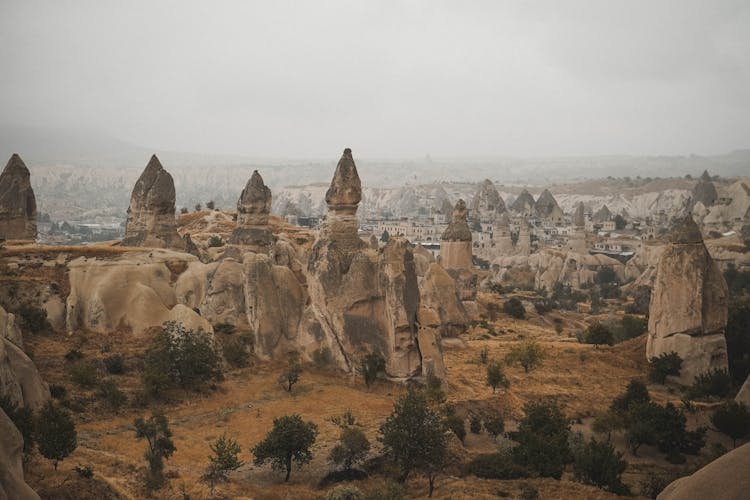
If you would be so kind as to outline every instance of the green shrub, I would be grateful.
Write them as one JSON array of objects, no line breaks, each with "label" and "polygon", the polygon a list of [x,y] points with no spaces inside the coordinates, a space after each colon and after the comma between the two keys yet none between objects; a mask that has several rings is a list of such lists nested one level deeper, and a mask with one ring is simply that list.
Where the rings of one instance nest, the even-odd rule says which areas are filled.
[{"label": "green shrub", "polygon": [[738,439],[743,439],[750,436],[750,411],[744,403],[735,401],[727,401],[722,404],[714,413],[711,417],[711,421],[716,429],[729,437],[733,440],[733,446],[736,447],[736,443]]},{"label": "green shrub", "polygon": [[218,323],[213,326],[214,332],[217,333],[229,335],[234,333],[236,329],[235,325],[228,323]]},{"label": "green shrub", "polygon": [[58,400],[64,400],[67,394],[67,391],[66,387],[58,384],[49,384],[50,393],[51,397]]},{"label": "green shrub", "polygon": [[470,423],[469,427],[471,432],[475,434],[480,434],[482,427],[482,420],[480,416],[476,414],[470,415],[469,423]]},{"label": "green shrub", "polygon": [[224,246],[225,242],[223,240],[220,236],[214,235],[209,238],[208,242],[208,246],[209,248],[216,247],[220,247]]},{"label": "green shrub", "polygon": [[725,369],[715,369],[701,374],[695,377],[693,384],[687,391],[687,396],[691,399],[697,399],[714,397],[719,398],[726,398],[730,396],[733,390],[733,382],[729,372]]},{"label": "green shrub", "polygon": [[19,308],[20,325],[23,331],[33,334],[48,333],[52,331],[52,326],[48,320],[47,313],[45,309],[33,306],[24,305]]},{"label": "green shrub", "polygon": [[542,366],[544,360],[546,356],[544,349],[539,344],[532,340],[528,340],[511,348],[510,352],[506,355],[505,360],[508,365],[521,365],[527,373],[531,370]]},{"label": "green shrub", "polygon": [[317,368],[322,369],[328,368],[334,365],[334,361],[333,354],[330,348],[325,346],[321,346],[312,353],[312,359],[313,363]]},{"label": "green shrub", "polygon": [[521,500],[539,500],[540,497],[538,489],[532,484],[528,483],[524,483],[521,488],[520,497]]},{"label": "green shrub", "polygon": [[649,380],[656,383],[664,384],[668,376],[679,376],[683,360],[677,352],[672,352],[668,353],[663,353],[658,356],[651,359],[649,363]]},{"label": "green shrub", "polygon": [[93,471],[91,467],[89,466],[79,466],[81,465],[74,467],[74,471],[78,474],[78,476],[82,478],[89,479],[93,477]]},{"label": "green shrub", "polygon": [[446,415],[444,421],[445,426],[457,436],[463,444],[466,434],[466,432],[464,419],[457,415],[453,409],[448,410]]},{"label": "green shrub", "polygon": [[337,485],[326,493],[324,497],[325,500],[361,500],[363,496],[359,488],[352,485]]},{"label": "green shrub", "polygon": [[574,455],[573,471],[575,481],[595,486],[619,495],[628,495],[629,491],[628,487],[622,483],[621,476],[628,464],[623,460],[621,452],[616,452],[613,446],[606,442],[598,442],[594,438],[578,450]]},{"label": "green shrub", "polygon": [[498,414],[484,414],[484,427],[487,432],[494,437],[496,437],[504,432],[505,429],[504,424],[504,420],[502,416]]},{"label": "green shrub", "polygon": [[112,380],[105,379],[98,384],[97,397],[106,403],[112,410],[117,411],[126,403],[127,399],[126,395],[118,388],[116,383]]},{"label": "green shrub", "polygon": [[514,297],[505,302],[503,308],[504,312],[514,318],[519,319],[525,319],[526,315],[525,308],[520,300]]},{"label": "green shrub", "polygon": [[570,425],[559,404],[552,400],[530,401],[524,405],[524,417],[519,423],[518,430],[510,435],[519,444],[512,450],[514,462],[531,470],[540,476],[547,477],[560,478],[566,464],[572,460],[572,456],[568,441]]},{"label": "green shrub", "polygon": [[210,335],[202,331],[194,332],[175,322],[166,322],[162,330],[155,338],[145,354],[141,377],[144,393],[149,397],[159,397],[162,392],[177,388],[199,390],[206,382],[222,380],[221,360]]},{"label": "green shrub", "polygon": [[614,341],[614,337],[612,331],[606,326],[600,323],[594,323],[587,328],[583,336],[583,343],[592,344],[597,348],[601,345],[613,345]]},{"label": "green shrub", "polygon": [[92,388],[97,384],[99,377],[97,369],[90,363],[85,361],[77,361],[70,369],[70,374],[72,382],[77,385],[84,388]]},{"label": "green shrub", "polygon": [[2,409],[21,434],[23,441],[23,452],[26,457],[33,449],[35,443],[34,426],[34,418],[32,410],[24,406],[17,406],[8,396],[0,396],[0,409]]},{"label": "green shrub", "polygon": [[429,401],[435,404],[440,404],[446,401],[446,396],[442,386],[442,379],[437,376],[430,370],[427,375],[425,381],[425,395]]},{"label": "green shrub", "polygon": [[376,380],[379,374],[385,370],[385,360],[381,354],[377,352],[371,352],[366,355],[360,360],[360,364],[358,368],[358,372],[363,378],[367,387],[370,387]]},{"label": "green shrub", "polygon": [[84,355],[80,350],[73,348],[75,349],[70,349],[64,356],[65,360],[69,362],[75,362],[81,360],[84,356]]},{"label": "green shrub", "polygon": [[114,354],[103,359],[103,362],[106,370],[109,374],[118,375],[125,373],[125,359],[123,355],[118,353],[119,354]]},{"label": "green shrub", "polygon": [[479,478],[508,480],[526,477],[530,475],[528,470],[514,462],[508,454],[498,453],[493,453],[489,454],[480,454],[473,458],[465,467],[466,473],[474,475]]},{"label": "green shrub", "polygon": [[403,500],[405,497],[405,487],[402,485],[396,482],[388,480],[384,480],[372,486],[366,491],[364,493],[363,500]]}]

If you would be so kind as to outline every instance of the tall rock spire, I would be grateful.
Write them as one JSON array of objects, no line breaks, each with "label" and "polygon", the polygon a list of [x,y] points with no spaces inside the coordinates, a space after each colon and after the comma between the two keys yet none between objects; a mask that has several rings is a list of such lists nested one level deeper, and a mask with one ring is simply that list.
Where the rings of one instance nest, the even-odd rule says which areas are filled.
[{"label": "tall rock spire", "polygon": [[467,270],[472,268],[472,235],[467,220],[467,208],[463,199],[459,199],[454,207],[451,221],[441,237],[441,250],[440,261],[444,268],[449,269],[465,269]]},{"label": "tall rock spire", "polygon": [[273,242],[273,237],[268,227],[268,222],[272,201],[272,194],[270,190],[265,184],[259,172],[255,170],[248,181],[237,202],[237,225],[233,231],[229,241],[231,244],[235,244],[255,246],[258,251],[267,252]]},{"label": "tall rock spire", "polygon": [[177,232],[175,214],[175,202],[176,196],[173,178],[163,167],[156,155],[153,155],[135,185],[131,195],[130,205],[127,211],[128,216],[126,226],[125,236],[122,242],[123,246],[140,246],[184,249],[185,243]]},{"label": "tall rock spire", "polygon": [[36,215],[37,211],[35,197],[30,181],[30,172],[18,154],[13,154],[0,175],[0,237],[7,239],[35,239],[37,235]]},{"label": "tall rock spire", "polygon": [[338,163],[329,188],[326,193],[325,199],[328,207],[328,213],[324,224],[321,230],[321,237],[331,241],[344,253],[361,248],[365,244],[358,236],[359,224],[356,214],[362,195],[361,183],[353,157],[351,149],[346,148]]}]

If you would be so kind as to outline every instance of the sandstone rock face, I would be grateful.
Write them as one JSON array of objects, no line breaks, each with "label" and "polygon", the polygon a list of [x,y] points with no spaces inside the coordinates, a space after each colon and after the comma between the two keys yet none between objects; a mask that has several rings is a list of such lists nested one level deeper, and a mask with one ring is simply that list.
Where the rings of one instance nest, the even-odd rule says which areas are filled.
[{"label": "sandstone rock face", "polygon": [[136,183],[132,193],[130,205],[127,211],[127,218],[125,236],[122,242],[123,246],[139,246],[184,249],[186,244],[177,232],[175,214],[175,190],[172,176],[163,168],[157,157],[153,155],[148,164]]},{"label": "sandstone rock face", "polygon": [[701,233],[691,216],[686,216],[675,228],[670,237],[670,243],[661,255],[651,297],[647,354],[648,360],[663,353],[676,352],[684,359],[679,382],[690,385],[696,375],[715,368],[727,368],[726,340],[724,334],[727,321],[728,289],[722,273],[704,245]]},{"label": "sandstone rock face", "polygon": [[236,227],[233,231],[229,241],[232,244],[237,244],[253,246],[258,251],[265,252],[269,251],[274,239],[268,226],[268,220],[272,202],[272,195],[270,190],[264,183],[259,173],[255,170],[242,192],[237,204],[238,219]]},{"label": "sandstone rock face", "polygon": [[691,475],[680,478],[670,484],[658,495],[657,500],[703,500],[707,499],[724,500],[740,500],[748,498],[750,486],[750,442],[735,449],[711,462]]},{"label": "sandstone rock face", "polygon": [[498,256],[506,256],[510,255],[514,252],[514,248],[510,228],[510,221],[507,213],[503,213],[499,217],[495,226],[495,230],[493,236],[495,247],[494,253]]},{"label": "sandstone rock face", "polygon": [[456,337],[464,330],[468,320],[458,289],[454,280],[442,266],[434,263],[429,265],[428,269],[420,283],[421,298],[418,319],[420,326],[436,329],[441,337]]},{"label": "sandstone rock face", "polygon": [[0,409],[0,499],[38,500],[39,496],[25,483],[22,462],[23,438],[4,411]]},{"label": "sandstone rock face", "polygon": [[506,207],[504,201],[495,187],[493,183],[489,179],[485,179],[480,185],[477,192],[472,200],[471,207],[473,218],[493,220],[498,215],[506,211]]},{"label": "sandstone rock face", "polygon": [[47,385],[41,378],[33,362],[16,343],[20,335],[13,316],[0,307],[0,348],[0,396],[8,397],[12,402],[20,406],[28,407],[34,410],[40,408],[49,397],[49,390]]},{"label": "sandstone rock face", "polygon": [[530,255],[531,251],[531,231],[529,226],[526,221],[522,221],[521,224],[517,240],[515,247],[515,253],[519,255],[526,256]]},{"label": "sandstone rock face", "polygon": [[30,181],[30,172],[18,154],[13,154],[0,175],[0,237],[7,239],[36,239],[37,233],[36,217],[37,211],[35,197]]},{"label": "sandstone rock face", "polygon": [[467,222],[467,210],[465,202],[460,198],[453,209],[452,220],[444,232],[441,239],[441,252],[440,256],[441,264],[447,269],[472,269],[472,249],[471,244],[472,238],[471,231]]},{"label": "sandstone rock face", "polygon": [[[187,328],[212,332],[212,326],[197,313],[183,304],[178,304],[177,291],[179,281],[173,274],[173,269],[200,265],[196,257],[188,254],[163,250],[155,250],[151,252],[130,252],[111,260],[81,257],[68,263],[70,290],[66,305],[66,325],[69,332],[81,329],[104,334],[119,329],[129,330],[138,335],[153,326],[160,326],[166,321],[179,321]],[[202,286],[188,294],[183,287],[182,294],[199,303],[196,292],[201,293]]]},{"label": "sandstone rock face", "polygon": [[532,195],[528,191],[524,189],[514,201],[511,205],[511,210],[520,215],[529,216],[534,215],[535,209],[535,201]]}]

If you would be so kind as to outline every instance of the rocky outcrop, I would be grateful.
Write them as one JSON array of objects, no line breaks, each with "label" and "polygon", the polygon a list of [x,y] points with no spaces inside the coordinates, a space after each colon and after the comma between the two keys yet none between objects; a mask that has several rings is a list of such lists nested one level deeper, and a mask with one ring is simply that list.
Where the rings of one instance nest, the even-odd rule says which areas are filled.
[{"label": "rocky outcrop", "polygon": [[0,498],[9,499],[38,500],[39,496],[25,483],[22,458],[23,458],[23,440],[22,435],[2,409],[0,409]]},{"label": "rocky outcrop", "polygon": [[0,238],[11,239],[32,240],[36,239],[37,233],[36,217],[37,211],[35,196],[30,181],[30,172],[18,154],[13,154],[0,175]]},{"label": "rocky outcrop", "polygon": [[251,246],[255,251],[268,252],[273,244],[273,237],[268,226],[268,222],[272,201],[272,195],[270,190],[264,183],[259,173],[255,170],[243,190],[237,203],[237,224],[229,240],[230,244],[237,244]]},{"label": "rocky outcrop", "polygon": [[125,236],[122,241],[123,246],[136,246],[185,249],[185,242],[179,235],[176,228],[175,209],[175,189],[172,176],[163,167],[154,154],[132,190],[130,205],[127,212]]},{"label": "rocky outcrop", "polygon": [[520,215],[526,216],[530,216],[534,215],[535,209],[535,201],[532,195],[525,189],[524,189],[514,201],[511,205],[511,210],[516,213]]},{"label": "rocky outcrop", "polygon": [[585,208],[583,202],[579,202],[576,206],[576,209],[573,215],[572,220],[573,226],[579,228],[584,228],[586,223],[585,216]]},{"label": "rocky outcrop", "polygon": [[49,397],[49,390],[47,384],[42,379],[32,360],[26,355],[20,346],[20,331],[16,325],[14,315],[8,313],[0,306],[0,396],[9,398],[14,404],[30,408],[35,410],[41,407]]},{"label": "rocky outcrop", "polygon": [[537,217],[550,220],[554,222],[562,222],[563,212],[554,197],[548,189],[545,189],[540,195],[535,204],[535,213]]},{"label": "rocky outcrop", "polygon": [[506,212],[506,207],[504,201],[495,187],[493,183],[489,179],[485,179],[480,185],[478,190],[471,202],[471,216],[473,219],[493,221],[499,214]]},{"label": "rocky outcrop", "polygon": [[508,217],[507,211],[499,216],[495,226],[495,230],[493,236],[495,246],[494,250],[494,254],[498,256],[507,256],[513,254],[513,243],[511,234],[509,217]]},{"label": "rocky outcrop", "polygon": [[[191,308],[200,304],[205,286],[207,268],[192,255],[166,250],[154,250],[150,252],[128,252],[116,258],[108,260],[80,257],[68,263],[70,290],[66,305],[66,326],[69,333],[80,329],[104,334],[117,330],[126,330],[138,335],[153,326],[159,326],[168,321],[176,321],[193,330],[213,331],[211,325]],[[197,267],[202,269],[190,282],[195,288],[185,286],[189,276]],[[182,299],[178,301],[178,289]]]},{"label": "rocky outcrop", "polygon": [[472,235],[467,220],[467,210],[465,202],[460,198],[453,209],[452,219],[441,238],[441,248],[440,261],[443,267],[447,269],[472,269],[472,245],[471,247]]},{"label": "rocky outcrop", "polygon": [[727,321],[728,289],[722,273],[704,245],[701,233],[691,216],[686,216],[676,225],[670,236],[670,243],[661,255],[651,297],[647,347],[647,358],[651,359],[663,353],[677,352],[683,360],[679,382],[690,385],[698,374],[717,368],[727,369],[727,353],[724,332]]},{"label": "rocky outcrop", "polygon": [[523,255],[527,256],[531,254],[531,230],[527,221],[525,220],[521,220],[518,236],[515,247],[515,253],[519,255]]},{"label": "rocky outcrop", "polygon": [[720,500],[740,500],[748,498],[750,486],[750,442],[733,450],[718,458],[691,475],[680,478],[670,484],[658,495],[657,500],[703,500],[707,499]]},{"label": "rocky outcrop", "polygon": [[362,191],[361,184],[352,155],[351,149],[346,148],[337,166],[329,188],[326,193],[325,200],[328,207],[328,213],[321,229],[321,241],[329,241],[335,244],[338,250],[344,254],[361,249],[365,244],[359,237],[358,233],[359,225],[356,214],[359,203],[362,197]]},{"label": "rocky outcrop", "polygon": [[712,206],[718,198],[718,194],[710,176],[707,171],[704,171],[699,181],[692,190],[692,203],[694,204],[701,203],[704,207],[708,208]]}]

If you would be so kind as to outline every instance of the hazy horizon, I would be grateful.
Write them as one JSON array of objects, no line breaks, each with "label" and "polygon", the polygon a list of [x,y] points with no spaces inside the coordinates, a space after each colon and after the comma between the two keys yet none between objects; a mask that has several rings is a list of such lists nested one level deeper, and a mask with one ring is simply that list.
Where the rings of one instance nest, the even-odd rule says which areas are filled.
[{"label": "hazy horizon", "polygon": [[475,2],[413,1],[382,4],[360,1],[301,3],[221,2],[218,6],[195,2],[120,2],[87,0],[73,3],[10,1],[0,6],[0,104],[1,127],[90,130],[145,149],[258,158],[319,159],[335,157],[347,146],[360,158],[533,158],[596,156],[715,155],[750,147],[750,3],[739,1],[703,2]]}]

